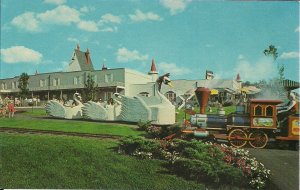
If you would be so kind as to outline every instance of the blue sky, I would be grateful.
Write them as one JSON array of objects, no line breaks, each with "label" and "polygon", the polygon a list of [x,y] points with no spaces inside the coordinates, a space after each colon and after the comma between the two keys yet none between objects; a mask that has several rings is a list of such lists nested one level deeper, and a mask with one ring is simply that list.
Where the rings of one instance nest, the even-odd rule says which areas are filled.
[{"label": "blue sky", "polygon": [[[158,0],[154,1],[138,0],[33,0],[22,1],[18,0],[1,0],[1,78],[5,78],[17,76],[24,72],[34,74],[36,70],[40,73],[60,71],[65,70],[70,60],[74,48],[78,42],[82,51],[89,48],[95,69],[101,69],[103,62],[110,68],[131,68],[145,73],[149,71],[152,58],[154,58],[160,73],[170,72],[173,79],[204,79],[205,70],[212,70],[217,78],[226,79],[234,79],[239,72],[243,81],[257,81],[263,79],[269,80],[277,75],[276,63],[285,64],[285,78],[299,81],[299,2],[240,2],[228,2],[180,0]],[[271,43],[278,48],[279,56],[275,64],[271,58],[266,58],[262,53]]]}]

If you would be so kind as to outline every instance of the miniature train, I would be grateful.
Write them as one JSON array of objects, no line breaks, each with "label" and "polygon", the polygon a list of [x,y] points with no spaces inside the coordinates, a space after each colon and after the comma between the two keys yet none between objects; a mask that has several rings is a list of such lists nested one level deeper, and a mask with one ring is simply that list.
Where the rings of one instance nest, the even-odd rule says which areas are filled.
[{"label": "miniature train", "polygon": [[291,143],[295,143],[297,150],[299,146],[299,131],[300,127],[299,118],[299,114],[295,114],[295,109],[298,109],[295,103],[291,106],[294,108],[284,111],[279,114],[279,105],[283,102],[279,100],[261,100],[253,99],[245,104],[237,106],[236,112],[230,114],[226,116],[222,112],[219,114],[204,114],[204,109],[207,103],[209,96],[209,89],[203,88],[198,88],[195,92],[200,106],[200,114],[191,115],[190,123],[191,128],[182,129],[182,133],[191,133],[198,137],[204,137],[212,136],[217,139],[221,139],[228,140],[231,145],[235,147],[244,147],[248,142],[252,148],[264,148],[267,144],[270,138],[283,141],[290,141]]}]

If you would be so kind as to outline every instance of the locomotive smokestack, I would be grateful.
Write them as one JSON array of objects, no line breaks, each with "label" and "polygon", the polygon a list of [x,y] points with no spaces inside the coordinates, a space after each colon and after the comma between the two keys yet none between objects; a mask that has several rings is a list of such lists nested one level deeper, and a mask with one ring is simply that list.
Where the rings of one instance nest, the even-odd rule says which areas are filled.
[{"label": "locomotive smokestack", "polygon": [[200,107],[200,114],[205,114],[205,108],[208,102],[209,97],[211,92],[210,89],[202,87],[198,87],[195,91],[196,97]]}]

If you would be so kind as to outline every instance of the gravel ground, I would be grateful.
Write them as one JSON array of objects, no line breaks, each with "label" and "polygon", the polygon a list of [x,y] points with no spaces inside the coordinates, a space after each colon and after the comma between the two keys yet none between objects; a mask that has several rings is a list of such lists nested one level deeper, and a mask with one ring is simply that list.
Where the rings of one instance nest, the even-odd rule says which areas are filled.
[{"label": "gravel ground", "polygon": [[272,185],[276,186],[279,190],[298,190],[299,188],[299,152],[297,151],[286,150],[266,149],[249,149],[250,153],[251,154],[255,157],[266,166],[266,168],[271,170],[271,181]]}]

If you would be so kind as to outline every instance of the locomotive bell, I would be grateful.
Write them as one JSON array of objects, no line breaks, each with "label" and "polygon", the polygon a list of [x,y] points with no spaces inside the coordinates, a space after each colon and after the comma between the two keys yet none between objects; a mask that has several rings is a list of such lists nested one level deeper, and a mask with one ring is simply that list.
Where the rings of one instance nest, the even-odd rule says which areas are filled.
[{"label": "locomotive bell", "polygon": [[205,108],[207,105],[209,97],[211,92],[210,89],[202,87],[198,87],[195,91],[195,94],[200,107],[200,114],[205,114]]}]

